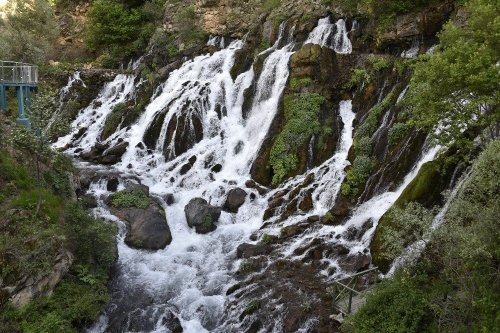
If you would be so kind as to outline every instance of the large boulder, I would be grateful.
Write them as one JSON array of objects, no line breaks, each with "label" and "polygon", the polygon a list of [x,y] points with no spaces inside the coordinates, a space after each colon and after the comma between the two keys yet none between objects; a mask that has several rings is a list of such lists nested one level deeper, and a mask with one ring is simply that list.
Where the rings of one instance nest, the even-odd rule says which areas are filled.
[{"label": "large boulder", "polygon": [[201,234],[205,234],[214,231],[216,228],[216,224],[221,214],[222,208],[213,206],[209,204],[205,199],[201,198],[194,198],[185,206],[184,210],[188,226],[192,228],[194,227],[196,232]]},{"label": "large boulder", "polygon": [[224,210],[233,213],[237,213],[240,207],[244,204],[247,194],[243,189],[240,188],[236,188],[229,191],[224,206]]},{"label": "large boulder", "polygon": [[151,200],[147,208],[131,207],[121,208],[115,207],[111,205],[111,209],[112,213],[121,219],[126,221],[127,229],[128,232],[124,242],[131,247],[152,250],[164,249],[172,240],[171,233],[165,215],[164,209],[155,202]]}]

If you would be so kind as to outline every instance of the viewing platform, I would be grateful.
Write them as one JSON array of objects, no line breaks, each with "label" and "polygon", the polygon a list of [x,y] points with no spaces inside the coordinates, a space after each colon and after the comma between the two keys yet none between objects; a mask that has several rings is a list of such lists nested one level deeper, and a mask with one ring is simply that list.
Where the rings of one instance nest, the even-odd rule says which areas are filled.
[{"label": "viewing platform", "polygon": [[4,61],[0,60],[0,112],[7,112],[7,91],[10,89],[15,89],[17,93],[18,111],[18,123],[27,127],[30,128],[31,124],[28,117],[31,107],[31,94],[38,92],[38,66],[30,64],[18,62]]}]

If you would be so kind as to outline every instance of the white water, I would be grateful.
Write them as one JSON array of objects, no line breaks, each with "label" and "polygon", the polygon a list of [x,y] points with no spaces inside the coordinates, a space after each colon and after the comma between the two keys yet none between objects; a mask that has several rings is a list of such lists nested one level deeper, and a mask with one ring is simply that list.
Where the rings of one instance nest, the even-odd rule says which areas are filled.
[{"label": "white water", "polygon": [[[73,123],[71,132],[67,135],[60,138],[54,145],[55,149],[64,147],[71,142],[76,146],[71,152],[78,148],[83,149],[83,151],[89,151],[95,143],[100,141],[100,135],[104,126],[106,118],[117,104],[125,102],[133,97],[134,89],[134,81],[135,77],[127,75],[118,75],[112,82],[107,83],[95,101],[86,108],[80,111],[76,119]],[[79,132],[83,128],[87,128],[86,132],[77,140],[72,142],[73,136]]]},{"label": "white water", "polygon": [[[256,199],[251,201],[249,195],[237,214],[222,213],[216,231],[206,235],[199,235],[187,226],[183,208],[193,197],[203,197],[215,205],[223,205],[228,189],[244,186],[245,181],[250,179],[250,168],[276,114],[279,102],[288,78],[288,64],[294,45],[292,38],[293,28],[287,37],[283,23],[276,44],[260,54],[266,57],[261,75],[256,78],[253,68],[233,81],[230,74],[235,52],[243,46],[243,41],[234,41],[231,45],[212,54],[197,57],[185,63],[177,70],[172,72],[167,80],[156,92],[139,120],[129,128],[121,130],[107,140],[114,142],[121,139],[130,143],[121,163],[115,166],[116,171],[126,176],[134,176],[150,187],[151,195],[158,197],[173,193],[176,202],[170,206],[164,206],[173,241],[163,250],[149,252],[132,249],[124,243],[124,225],[109,213],[102,202],[96,213],[101,216],[117,222],[122,230],[118,243],[121,290],[144,290],[153,302],[150,308],[157,312],[169,309],[178,316],[186,333],[208,332],[215,328],[224,311],[226,289],[233,283],[232,273],[236,270],[235,249],[262,225],[262,214],[273,191],[262,197],[253,190],[245,190],[256,194]],[[353,141],[353,122],[355,117],[351,101],[341,101],[339,115],[344,126],[336,154],[320,166],[308,171],[315,175],[315,182],[304,189],[313,191],[314,207],[306,216],[326,213],[336,200],[348,165],[347,155]],[[105,120],[115,105],[134,97],[134,77],[119,75],[114,81],[106,85],[96,101],[77,116],[71,134],[60,139],[55,146],[63,147],[72,142],[70,153],[78,149],[89,150],[100,136]],[[422,157],[418,164],[396,191],[383,194],[358,207],[345,225],[336,227],[324,227],[291,244],[284,255],[292,255],[294,249],[313,237],[327,237],[344,231],[351,225],[358,226],[371,217],[375,224],[365,235],[360,243],[338,240],[351,248],[353,253],[367,246],[378,220],[389,208],[417,173],[422,164],[434,157],[437,151],[431,150]],[[203,131],[202,139],[185,153],[178,155],[171,149],[167,160],[163,151],[174,146],[176,142],[165,142],[168,124],[173,117],[200,118]],[[338,32],[334,35],[333,25],[328,22],[333,27],[325,43],[340,53],[350,53],[352,49],[345,30],[345,22],[341,19],[335,26]],[[141,147],[145,132],[162,112],[166,114],[159,138],[151,153]],[[244,119],[242,114],[243,92],[256,80],[255,97],[250,111]],[[104,314],[89,333],[105,333],[109,318]],[[104,181],[91,186],[90,192],[98,196],[108,194]],[[321,25],[312,32],[310,38],[315,43],[322,45],[324,34],[318,28],[325,29],[320,20]],[[282,187],[294,187],[304,182],[305,174],[288,180]],[[184,176],[180,174],[180,169],[193,155],[198,159]],[[155,320],[155,328],[152,332],[167,332],[160,320]],[[84,126],[88,129],[80,139],[72,141],[73,136]],[[304,219],[304,215],[291,217],[285,224],[292,224]],[[210,167],[219,163],[223,169],[218,173],[211,172]],[[220,119],[216,109],[224,109],[225,113]],[[187,121],[191,132],[194,128],[192,122]]]},{"label": "white water", "polygon": [[63,112],[63,107],[65,99],[68,94],[75,84],[79,83],[85,88],[87,87],[80,76],[80,71],[75,71],[69,78],[66,86],[62,88],[59,92],[58,109],[54,113],[49,120],[45,129],[49,130],[57,118],[60,117],[62,110]]},{"label": "white water", "polygon": [[340,19],[334,24],[331,23],[330,17],[326,17],[319,20],[317,26],[310,34],[304,44],[316,44],[321,46],[330,48],[341,54],[350,54],[352,51],[352,45],[349,39],[345,21],[346,20]]},{"label": "white water", "polygon": [[[121,138],[131,143],[122,161],[116,168],[121,174],[138,176],[150,189],[151,195],[160,196],[170,193],[175,195],[175,203],[165,209],[173,240],[165,249],[154,252],[147,252],[129,248],[121,235],[118,246],[122,285],[123,290],[136,290],[145,289],[157,308],[169,308],[179,317],[185,332],[203,332],[214,328],[223,311],[225,302],[225,290],[231,281],[236,247],[262,224],[261,214],[267,203],[266,198],[257,198],[251,202],[249,197],[237,214],[222,213],[217,230],[207,235],[199,235],[187,226],[183,208],[193,197],[203,197],[215,205],[223,205],[228,190],[237,186],[242,187],[249,178],[250,167],[277,111],[279,101],[288,78],[288,63],[292,53],[293,43],[270,50],[257,81],[254,103],[245,120],[242,114],[243,93],[255,77],[253,69],[240,75],[233,83],[230,73],[234,60],[234,52],[243,46],[242,41],[235,41],[227,48],[210,55],[199,56],[172,73],[152,100],[139,120],[128,130],[120,131],[114,140]],[[120,76],[113,82],[106,86],[98,99],[103,105],[94,109],[91,105],[83,111],[75,121],[73,134],[82,126],[88,127],[87,131],[69,152],[78,148],[89,149],[100,135],[105,118],[116,104],[126,99],[133,90],[133,78]],[[166,161],[163,152],[166,127],[171,118],[182,115],[191,114],[202,119],[203,139],[182,156],[171,156],[171,161]],[[142,142],[144,133],[160,112],[166,112],[164,123],[156,148],[151,155],[136,146]],[[197,160],[191,170],[182,177],[178,171],[190,156],[196,156]],[[104,315],[89,332],[105,332],[107,319]],[[205,166],[205,161],[212,165],[219,164],[223,166],[221,172],[213,174]],[[61,147],[70,143],[72,134],[57,141],[56,146]],[[104,184],[92,187],[93,193],[106,194]],[[215,111],[218,106],[223,107],[228,114],[220,119]],[[103,207],[96,212],[101,216],[110,217],[110,213]],[[154,332],[166,332],[159,320]],[[123,83],[126,88],[118,93],[116,87]]]},{"label": "white water", "polygon": [[411,263],[415,263],[431,239],[434,232],[437,229],[445,222],[446,214],[447,214],[451,203],[461,191],[463,185],[467,180],[469,178],[470,172],[465,175],[462,178],[451,192],[447,199],[445,204],[434,218],[428,230],[425,231],[422,238],[407,246],[403,253],[393,261],[389,271],[385,276],[387,278],[391,278],[397,269]]}]

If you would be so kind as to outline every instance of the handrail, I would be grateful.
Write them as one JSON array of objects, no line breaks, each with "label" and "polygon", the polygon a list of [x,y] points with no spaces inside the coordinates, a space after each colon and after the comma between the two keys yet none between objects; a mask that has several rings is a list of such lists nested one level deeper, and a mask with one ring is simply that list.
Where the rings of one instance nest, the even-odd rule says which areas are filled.
[{"label": "handrail", "polygon": [[5,61],[0,60],[0,83],[19,84],[38,84],[38,66],[26,63],[21,62]]}]

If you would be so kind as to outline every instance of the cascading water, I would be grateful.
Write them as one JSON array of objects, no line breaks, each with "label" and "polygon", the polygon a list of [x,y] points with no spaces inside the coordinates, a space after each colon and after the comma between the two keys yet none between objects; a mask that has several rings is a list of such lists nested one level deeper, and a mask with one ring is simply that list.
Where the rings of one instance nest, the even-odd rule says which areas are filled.
[{"label": "cascading water", "polygon": [[[261,226],[261,213],[266,203],[265,198],[248,199],[236,215],[223,212],[215,231],[207,235],[199,235],[187,226],[183,208],[194,197],[204,197],[213,204],[221,206],[229,189],[243,185],[249,178],[250,167],[277,111],[279,101],[288,79],[288,63],[292,53],[293,43],[270,50],[256,83],[256,91],[253,106],[244,120],[242,113],[243,93],[255,77],[253,69],[240,75],[233,83],[230,73],[235,52],[243,46],[242,41],[234,41],[230,46],[211,55],[200,56],[183,64],[181,68],[171,73],[161,90],[152,100],[139,120],[128,130],[120,132],[113,140],[123,139],[130,143],[121,163],[115,167],[121,174],[139,177],[144,184],[150,186],[150,193],[159,199],[167,193],[174,195],[175,203],[165,209],[173,240],[165,249],[151,253],[133,249],[125,245],[123,234],[119,237],[119,274],[118,281],[119,289],[139,291],[152,301],[146,305],[138,301],[137,306],[122,292],[115,293],[106,313],[89,332],[103,332],[113,323],[116,309],[123,309],[118,303],[130,302],[128,321],[121,326],[124,331],[132,330],[132,317],[144,317],[144,330],[149,332],[166,332],[165,313],[173,312],[180,320],[185,332],[204,332],[215,328],[224,308],[225,301],[224,292],[231,280],[236,246]],[[90,127],[82,138],[73,142],[74,146],[69,152],[79,149],[89,149],[93,139],[98,138],[105,117],[116,103],[123,100],[128,89],[123,89],[124,93],[117,96],[110,93],[111,88],[134,78],[119,77],[103,89],[101,106],[94,110],[92,106],[84,110],[74,123],[75,131],[85,125]],[[168,137],[168,126],[174,117],[191,116],[190,127],[197,118],[202,130],[199,140],[189,147],[187,153],[177,154],[171,147],[175,146],[176,135]],[[164,116],[158,138],[149,154],[144,148],[144,135],[162,112]],[[109,195],[104,184],[92,186],[89,192],[99,195]],[[180,169],[191,156],[196,156],[196,161],[187,173],[181,174]],[[96,214],[115,220],[102,202]],[[72,135],[59,139],[57,146],[64,146],[71,141]],[[221,172],[213,173],[207,166],[222,165]],[[88,120],[94,113],[99,114],[94,121]],[[276,45],[287,37],[282,33]],[[174,131],[183,131],[180,126]],[[200,129],[192,127],[187,131]]]},{"label": "cascading water", "polygon": [[[98,142],[107,117],[112,111],[114,106],[129,100],[133,97],[134,89],[134,83],[135,77],[127,75],[117,75],[113,82],[107,83],[95,101],[86,108],[80,111],[77,117],[73,123],[71,132],[67,135],[60,138],[54,145],[55,148],[62,148],[71,142],[74,148],[67,151],[71,153],[78,149],[85,151],[89,151],[96,142]],[[75,140],[74,137],[82,130],[86,131]]]},{"label": "cascading water", "polygon": [[[164,207],[173,240],[165,249],[152,252],[133,249],[125,244],[125,225],[110,213],[103,199],[109,195],[105,179],[94,183],[88,192],[101,199],[95,214],[118,223],[120,230],[118,241],[119,258],[112,299],[104,314],[88,333],[102,333],[113,327],[114,331],[136,331],[138,321],[143,332],[168,332],[167,323],[172,314],[179,318],[185,333],[215,331],[224,312],[226,290],[234,281],[236,247],[262,226],[262,214],[272,196],[281,189],[296,187],[304,183],[308,176],[313,175],[314,180],[302,189],[313,194],[313,208],[306,214],[291,216],[276,227],[270,227],[269,232],[279,234],[279,228],[296,223],[312,215],[323,215],[334,205],[346,174],[345,169],[349,164],[347,157],[353,142],[353,125],[355,117],[350,100],[340,102],[339,112],[343,127],[336,153],[321,165],[287,181],[280,188],[261,196],[253,188],[236,215],[222,212],[217,229],[210,234],[200,235],[187,226],[184,208],[191,199],[200,196],[216,206],[223,206],[228,190],[243,186],[250,177],[250,169],[275,117],[289,74],[288,64],[294,48],[293,29],[287,34],[284,22],[280,27],[279,37],[272,47],[260,53],[258,57],[265,57],[260,75],[256,77],[253,67],[233,80],[230,74],[236,52],[243,47],[243,41],[234,41],[224,49],[225,43],[220,37],[212,37],[207,44],[221,49],[210,55],[198,56],[171,73],[165,83],[157,89],[145,111],[134,125],[120,130],[106,140],[112,145],[124,141],[129,143],[121,162],[104,172],[116,172],[124,178],[138,178],[150,188],[150,194]],[[118,75],[113,82],[108,83],[95,101],[78,115],[70,134],[58,140],[54,147],[69,147],[67,153],[87,152],[99,140],[106,118],[116,105],[132,99],[136,88],[134,76]],[[337,238],[337,242],[345,245],[353,254],[367,247],[379,219],[386,212],[417,173],[422,164],[434,158],[438,149],[430,149],[421,159],[396,190],[375,197],[356,208],[343,226],[321,226],[289,243],[281,254],[293,258],[295,249],[316,237],[332,239],[333,234],[342,235],[350,226],[358,226],[371,219],[372,226],[359,242]],[[328,47],[339,53],[352,53],[344,19],[332,24],[329,18],[323,18],[305,42]],[[251,108],[244,116],[242,110],[245,90],[252,86],[256,87]],[[164,198],[174,197],[174,202],[168,207]],[[332,265],[337,265],[335,260],[323,259]]]},{"label": "cascading water", "polygon": [[331,23],[330,17],[326,17],[319,20],[317,26],[310,34],[304,44],[316,44],[321,46],[330,48],[341,54],[350,54],[352,51],[352,45],[349,38],[345,20],[340,19],[334,24]]},{"label": "cascading water", "polygon": [[67,85],[59,91],[59,103],[57,110],[53,114],[49,120],[45,129],[49,130],[52,126],[56,119],[61,116],[61,113],[63,109],[63,105],[66,97],[75,84],[80,83],[82,87],[87,88],[80,76],[80,72],[76,70],[74,74],[69,77]]}]

